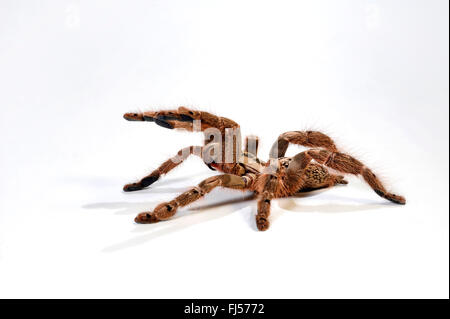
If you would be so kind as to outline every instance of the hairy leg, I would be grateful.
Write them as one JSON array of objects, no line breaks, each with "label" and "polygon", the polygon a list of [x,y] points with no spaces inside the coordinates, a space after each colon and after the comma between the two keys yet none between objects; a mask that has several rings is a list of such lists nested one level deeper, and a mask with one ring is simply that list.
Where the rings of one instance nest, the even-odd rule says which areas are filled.
[{"label": "hairy leg", "polygon": [[321,132],[313,131],[289,131],[291,132],[286,132],[280,135],[277,140],[272,147],[270,153],[270,158],[275,158],[284,157],[287,150],[289,144],[295,144],[310,147],[321,147],[333,152],[337,151],[334,141],[329,137]]},{"label": "hairy leg", "polygon": [[223,162],[237,162],[241,151],[241,142],[239,125],[235,122],[227,118],[217,116],[208,112],[192,110],[184,107],[180,107],[175,110],[168,110],[150,111],[138,113],[128,113],[124,114],[124,118],[130,121],[146,121],[153,122],[160,126],[170,129],[183,129],[189,131],[202,131],[204,134],[204,144],[207,145],[211,143],[221,143],[221,150],[222,158],[217,159]]},{"label": "hairy leg", "polygon": [[270,224],[269,218],[270,212],[271,201],[275,196],[278,193],[277,190],[279,186],[279,182],[278,178],[274,175],[270,174],[264,174],[259,177],[257,181],[256,189],[259,191],[259,195],[257,205],[257,213],[255,217],[258,230],[263,231],[267,230],[269,228]]},{"label": "hairy leg", "polygon": [[184,161],[191,155],[202,157],[202,152],[203,148],[200,146],[189,146],[178,151],[177,155],[171,158],[166,161],[150,174],[146,176],[139,181],[135,183],[131,183],[124,186],[123,190],[126,192],[137,191],[149,186],[155,182],[163,175],[167,173],[179,165]]},{"label": "hairy leg", "polygon": [[346,154],[324,150],[315,149],[313,150],[309,150],[305,152],[306,154],[319,163],[341,172],[357,175],[361,175],[373,190],[380,196],[388,200],[398,204],[405,204],[406,202],[405,198],[399,195],[394,194],[387,191],[381,182],[371,170],[358,160]]},{"label": "hairy leg", "polygon": [[211,177],[201,182],[198,186],[194,187],[178,196],[171,201],[159,204],[154,210],[153,212],[145,212],[141,213],[135,218],[135,222],[140,223],[154,223],[159,221],[168,219],[174,215],[179,207],[185,206],[199,199],[211,191],[218,186],[227,188],[243,190],[248,189],[252,182],[253,177],[245,176],[240,176],[228,174],[224,174]]},{"label": "hairy leg", "polygon": [[235,122],[226,118],[217,116],[208,112],[194,110],[184,107],[180,107],[175,110],[169,110],[149,111],[138,113],[128,113],[124,114],[124,119],[131,121],[144,121],[155,122],[156,124],[166,128],[173,129],[173,128],[184,129],[192,132],[194,128],[194,121],[199,121],[200,126],[199,129],[203,131],[209,128],[218,128],[223,134],[226,128],[237,128],[240,126]]},{"label": "hairy leg", "polygon": [[258,230],[263,231],[267,230],[268,229],[270,225],[269,218],[270,212],[271,200],[270,196],[262,196],[258,199],[257,208],[256,223]]}]

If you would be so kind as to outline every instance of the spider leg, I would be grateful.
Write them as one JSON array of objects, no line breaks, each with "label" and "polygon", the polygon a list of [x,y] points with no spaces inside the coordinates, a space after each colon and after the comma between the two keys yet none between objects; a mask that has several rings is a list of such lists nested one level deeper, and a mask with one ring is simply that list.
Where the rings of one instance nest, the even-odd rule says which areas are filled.
[{"label": "spider leg", "polygon": [[289,144],[295,144],[304,146],[309,147],[320,147],[326,149],[330,151],[337,152],[337,149],[334,142],[331,138],[324,134],[320,132],[314,131],[289,131],[291,132],[286,132],[280,135],[277,140],[273,145],[270,152],[270,158],[277,158],[284,157],[287,150]]},{"label": "spider leg", "polygon": [[180,150],[175,156],[167,160],[150,174],[146,176],[137,182],[128,184],[123,187],[123,190],[126,192],[137,191],[149,186],[158,180],[160,176],[166,174],[173,169],[179,165],[184,161],[191,155],[202,157],[203,147],[199,146],[190,146]]},{"label": "spider leg", "polygon": [[259,200],[258,198],[257,208],[256,223],[258,230],[263,231],[267,230],[269,228],[270,224],[269,220],[271,201],[271,197],[268,193],[264,195],[260,196]]},{"label": "spider leg", "polygon": [[405,198],[399,195],[394,194],[387,191],[381,182],[371,170],[358,160],[346,154],[338,152],[332,152],[328,150],[320,149],[313,149],[305,152],[305,154],[319,163],[329,167],[339,172],[357,175],[361,175],[373,190],[381,197],[398,204],[405,204],[406,202]]},{"label": "spider leg", "polygon": [[269,217],[270,213],[271,200],[276,197],[277,189],[279,185],[279,181],[275,175],[269,174],[264,174],[259,177],[257,181],[257,187],[259,194],[257,205],[257,213],[255,217],[258,230],[263,231],[267,230],[270,225]]},{"label": "spider leg", "polygon": [[[208,112],[195,110],[184,107],[179,107],[178,109],[170,110],[149,111],[138,113],[127,113],[123,115],[125,119],[131,121],[144,121],[153,122],[160,126],[170,129],[181,129],[189,131],[202,131],[204,134],[204,144],[217,143],[221,142],[222,148],[222,162],[228,162],[231,157],[235,163],[239,157],[241,150],[241,143],[240,128],[237,123],[227,118],[217,116]],[[231,156],[226,156],[227,153]]]},{"label": "spider leg", "polygon": [[137,223],[154,223],[162,220],[166,220],[173,216],[179,207],[185,206],[199,199],[217,187],[221,187],[235,189],[244,190],[249,189],[254,177],[252,176],[240,176],[229,174],[224,174],[211,177],[206,179],[196,186],[178,196],[174,199],[168,202],[161,203],[155,208],[153,212],[145,212],[138,214],[134,221]]},{"label": "spider leg", "polygon": [[[149,111],[137,113],[124,113],[124,119],[131,121],[144,121],[153,122],[158,125],[170,129],[184,129],[190,131],[196,130],[195,124],[198,124],[198,130],[203,131],[209,128],[216,128],[220,130],[220,132],[224,133],[226,128],[237,128],[240,126],[235,122],[226,118],[217,116],[208,112],[194,110],[184,107],[180,107],[175,110],[169,110]],[[193,121],[199,121],[196,123]]]}]

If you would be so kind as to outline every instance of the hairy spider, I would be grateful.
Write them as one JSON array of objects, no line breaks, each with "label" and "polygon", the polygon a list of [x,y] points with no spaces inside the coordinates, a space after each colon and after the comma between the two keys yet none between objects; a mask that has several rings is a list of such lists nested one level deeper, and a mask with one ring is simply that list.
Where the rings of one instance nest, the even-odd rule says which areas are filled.
[{"label": "hairy spider", "polygon": [[[405,204],[405,198],[387,191],[381,182],[372,171],[361,162],[349,155],[339,152],[333,140],[325,134],[315,131],[292,131],[281,134],[271,148],[269,161],[265,162],[257,159],[258,137],[246,137],[245,150],[241,151],[239,125],[232,120],[206,112],[180,107],[176,110],[166,110],[137,113],[125,113],[124,118],[130,121],[149,121],[170,129],[184,129],[190,131],[200,130],[204,132],[205,141],[203,146],[190,146],[180,150],[177,155],[165,162],[149,175],[134,183],[125,185],[123,189],[127,192],[140,190],[151,185],[162,176],[180,164],[190,155],[200,156],[208,167],[223,173],[206,179],[196,186],[190,189],[168,202],[159,204],[152,212],[144,212],[137,215],[135,223],[154,223],[168,219],[174,215],[179,207],[185,206],[201,198],[218,186],[228,188],[254,192],[257,196],[256,226],[261,231],[267,230],[269,226],[270,203],[272,199],[291,196],[301,192],[330,187],[339,184],[348,184],[343,176],[332,174],[326,167],[345,174],[361,175],[371,188],[381,197],[398,204]],[[290,143],[311,148],[292,157],[284,157]]]}]

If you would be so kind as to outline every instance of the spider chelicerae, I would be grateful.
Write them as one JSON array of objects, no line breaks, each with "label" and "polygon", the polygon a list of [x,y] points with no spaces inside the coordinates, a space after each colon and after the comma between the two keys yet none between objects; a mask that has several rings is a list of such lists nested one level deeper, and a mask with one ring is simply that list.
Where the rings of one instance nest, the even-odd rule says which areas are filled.
[{"label": "spider chelicerae", "polygon": [[[202,111],[180,107],[175,110],[163,110],[124,114],[125,119],[131,121],[148,121],[169,129],[183,129],[189,131],[204,131],[205,140],[203,146],[190,146],[182,149],[173,157],[167,160],[149,175],[136,182],[124,186],[124,192],[137,191],[147,187],[179,165],[191,155],[200,156],[207,166],[222,173],[208,178],[170,201],[159,204],[152,212],[142,212],[134,219],[138,223],[154,223],[168,219],[174,215],[179,207],[185,206],[199,199],[217,187],[221,187],[254,192],[257,199],[256,225],[260,231],[268,230],[270,224],[269,219],[271,200],[275,198],[288,197],[299,193],[348,183],[343,176],[331,173],[327,168],[346,174],[360,175],[379,196],[397,204],[406,204],[405,197],[388,192],[373,172],[360,161],[349,155],[339,152],[333,140],[325,134],[315,131],[292,131],[281,134],[273,145],[267,163],[257,158],[259,139],[254,136],[246,137],[244,150],[241,150],[240,126],[232,120]],[[292,157],[284,157],[289,144],[296,144],[311,148]]]}]

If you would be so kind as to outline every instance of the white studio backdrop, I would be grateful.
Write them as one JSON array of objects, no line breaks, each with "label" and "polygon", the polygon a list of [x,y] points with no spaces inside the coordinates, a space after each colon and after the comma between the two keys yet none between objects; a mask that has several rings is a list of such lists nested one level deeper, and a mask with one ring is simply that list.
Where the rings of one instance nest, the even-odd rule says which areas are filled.
[{"label": "white studio backdrop", "polygon": [[[449,98],[448,1],[386,1],[20,1],[4,0],[0,2],[0,162],[0,297],[46,297],[226,298],[449,298],[449,252],[448,186]],[[241,125],[243,135],[256,134],[261,138],[260,158],[267,159],[269,148],[280,133],[291,130],[313,129],[324,131],[336,140],[339,148],[366,162],[394,192],[405,195],[408,205],[398,206],[382,200],[357,177],[349,177],[350,184],[298,198],[276,200],[272,206],[271,227],[267,232],[257,232],[254,221],[256,203],[245,193],[216,189],[202,200],[183,210],[173,220],[153,225],[137,225],[132,221],[138,212],[150,210],[214,173],[194,157],[148,189],[139,192],[122,193],[122,186],[145,175],[183,147],[202,143],[201,134],[167,130],[150,123],[127,123],[121,116],[128,111],[174,107],[182,105],[208,111],[233,119]],[[302,149],[291,146],[289,156]]]}]

